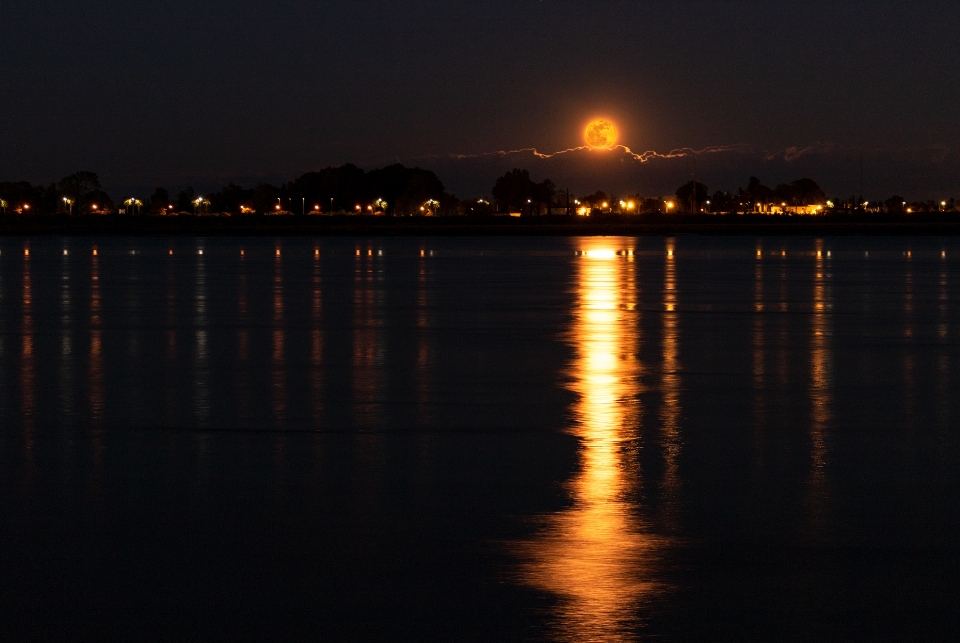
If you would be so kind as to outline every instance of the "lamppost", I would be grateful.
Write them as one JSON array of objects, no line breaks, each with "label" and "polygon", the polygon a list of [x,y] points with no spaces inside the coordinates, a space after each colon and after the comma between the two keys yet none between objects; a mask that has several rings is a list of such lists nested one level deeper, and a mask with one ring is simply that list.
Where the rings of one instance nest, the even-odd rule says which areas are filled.
[{"label": "lamppost", "polygon": [[68,215],[72,215],[72,207],[75,201],[67,197],[63,197],[63,201],[68,211]]},{"label": "lamppost", "polygon": [[137,207],[142,206],[142,202],[138,199],[132,197],[124,200],[124,205],[132,209],[134,211],[130,213],[135,215]]},{"label": "lamppost", "polygon": [[334,212],[333,208],[334,202],[334,198],[331,197],[330,200],[330,214],[332,215]]}]

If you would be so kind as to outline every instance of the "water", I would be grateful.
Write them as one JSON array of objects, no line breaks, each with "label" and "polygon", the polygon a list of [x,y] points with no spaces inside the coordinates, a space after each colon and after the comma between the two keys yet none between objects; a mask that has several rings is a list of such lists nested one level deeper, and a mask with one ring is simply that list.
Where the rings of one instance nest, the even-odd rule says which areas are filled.
[{"label": "water", "polygon": [[960,315],[960,241],[934,238],[590,238],[572,239],[42,238],[0,239],[0,634],[6,640],[248,639],[366,641],[955,640],[960,632]]}]

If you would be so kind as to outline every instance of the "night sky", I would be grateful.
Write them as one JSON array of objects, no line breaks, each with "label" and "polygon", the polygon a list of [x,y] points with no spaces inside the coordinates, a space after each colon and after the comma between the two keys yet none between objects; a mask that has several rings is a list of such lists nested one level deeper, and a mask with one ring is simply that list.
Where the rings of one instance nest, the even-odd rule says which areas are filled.
[{"label": "night sky", "polygon": [[700,2],[509,0],[424,2],[267,0],[0,0],[0,179],[50,182],[79,169],[97,171],[108,192],[149,192],[154,187],[211,189],[231,180],[246,183],[289,180],[306,171],[350,161],[368,169],[397,161],[436,170],[449,190],[462,197],[487,194],[496,176],[515,166],[579,193],[598,189],[668,195],[692,174],[690,158],[639,164],[618,153],[581,152],[543,160],[526,153],[460,159],[453,156],[531,148],[550,153],[582,144],[582,127],[594,116],[608,116],[620,126],[622,142],[636,151],[735,146],[735,151],[699,155],[696,175],[713,190],[743,187],[752,173],[771,185],[809,175],[832,196],[858,193],[862,149],[866,198],[960,198],[960,3],[834,1]]}]

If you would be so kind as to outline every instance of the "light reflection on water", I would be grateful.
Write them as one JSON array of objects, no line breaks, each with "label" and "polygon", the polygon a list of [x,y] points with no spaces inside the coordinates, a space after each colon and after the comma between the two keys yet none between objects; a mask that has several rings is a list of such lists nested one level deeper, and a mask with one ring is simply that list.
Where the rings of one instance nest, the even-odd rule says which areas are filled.
[{"label": "light reflection on water", "polygon": [[22,279],[22,324],[21,329],[22,347],[21,370],[20,376],[22,391],[22,407],[24,443],[28,453],[32,450],[35,438],[34,434],[35,426],[34,419],[36,387],[35,346],[33,300],[33,289],[31,271],[31,260],[28,247],[24,251]]},{"label": "light reflection on water", "polygon": [[[651,575],[661,541],[647,530],[638,515],[634,500],[638,464],[634,461],[642,420],[642,409],[639,401],[641,368],[635,285],[635,264],[632,257],[619,257],[603,239],[583,241],[583,259],[577,264],[575,312],[570,337],[575,353],[568,374],[571,390],[577,395],[571,432],[580,439],[579,471],[568,484],[571,507],[545,519],[546,525],[535,540],[522,548],[530,559],[521,569],[524,582],[560,597],[552,623],[557,641],[633,641],[641,621],[639,610],[648,594],[659,590]],[[671,401],[665,407],[662,427],[668,446],[665,485],[676,485],[675,457],[679,444],[677,382],[664,383]],[[670,348],[664,348],[664,366],[676,368],[676,329],[665,322]],[[663,299],[668,312],[676,309],[675,276],[668,267]]]},{"label": "light reflection on water", "polygon": [[829,489],[826,471],[828,454],[827,433],[830,427],[833,383],[833,359],[831,347],[832,292],[830,283],[831,275],[821,240],[817,240],[814,270],[813,307],[811,325],[810,360],[810,383],[809,394],[811,406],[810,436],[811,440],[811,469],[808,501],[813,535],[821,535],[828,521],[825,515],[829,502]]},{"label": "light reflection on water", "polygon": [[[285,583],[365,614],[368,598],[392,586],[417,615],[442,593],[461,606],[482,595],[487,616],[503,605],[554,641],[630,641],[659,634],[655,624],[691,604],[723,621],[726,607],[769,612],[801,629],[817,621],[791,611],[800,601],[830,613],[818,596],[836,586],[837,611],[863,609],[853,598],[875,591],[871,579],[894,568],[905,581],[898,596],[916,610],[937,599],[921,590],[936,575],[917,572],[953,544],[959,495],[957,269],[950,240],[681,239],[473,240],[244,240],[109,240],[0,240],[0,485],[1,535],[14,545],[0,590],[10,595],[47,563],[75,595],[90,571],[74,560],[138,560],[157,579],[168,572],[152,561],[214,559],[224,551],[293,553],[285,568],[266,559],[237,590],[245,607],[264,605],[263,594],[291,599]],[[223,579],[186,564],[166,581],[175,594],[196,586],[215,598]],[[817,558],[818,548],[926,552],[904,564],[899,553],[871,566],[844,558]],[[748,586],[755,571],[799,581],[772,589]],[[740,564],[757,541],[773,553],[745,572]],[[721,561],[702,566],[701,543],[716,544]],[[801,546],[814,563],[807,570],[784,543]],[[44,537],[69,553],[50,564]],[[120,581],[107,602],[135,593]],[[491,581],[507,565],[510,585]]]},{"label": "light reflection on water", "polygon": [[384,301],[382,260],[375,256],[371,247],[357,247],[354,270],[354,288],[353,301],[355,322],[352,371],[353,375],[355,416],[359,425],[367,429],[378,428],[381,419],[380,406],[380,391],[383,375],[384,351],[382,331],[383,318],[381,312]]}]

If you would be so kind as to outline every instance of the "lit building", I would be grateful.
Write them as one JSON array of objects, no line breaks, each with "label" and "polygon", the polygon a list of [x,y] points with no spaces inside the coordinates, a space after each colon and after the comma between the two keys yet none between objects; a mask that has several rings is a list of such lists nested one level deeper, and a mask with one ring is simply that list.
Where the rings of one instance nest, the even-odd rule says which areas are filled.
[{"label": "lit building", "polygon": [[754,212],[762,214],[783,214],[806,215],[815,215],[824,213],[824,205],[806,205],[798,206],[783,204],[758,203],[754,205]]}]

